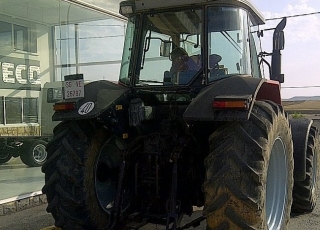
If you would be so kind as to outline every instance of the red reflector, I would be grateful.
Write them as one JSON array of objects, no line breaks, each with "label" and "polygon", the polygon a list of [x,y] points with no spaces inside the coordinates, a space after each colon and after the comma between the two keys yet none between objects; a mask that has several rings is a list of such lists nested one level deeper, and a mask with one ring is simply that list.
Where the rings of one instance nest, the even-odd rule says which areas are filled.
[{"label": "red reflector", "polygon": [[214,101],[213,103],[213,107],[216,109],[248,109],[249,106],[247,102],[245,101],[239,100],[241,101]]},{"label": "red reflector", "polygon": [[74,103],[58,103],[60,104],[55,104],[53,107],[54,110],[57,111],[66,111],[75,110],[76,108],[76,104]]},{"label": "red reflector", "polygon": [[213,107],[216,108],[225,108],[225,102],[223,101],[213,101]]}]

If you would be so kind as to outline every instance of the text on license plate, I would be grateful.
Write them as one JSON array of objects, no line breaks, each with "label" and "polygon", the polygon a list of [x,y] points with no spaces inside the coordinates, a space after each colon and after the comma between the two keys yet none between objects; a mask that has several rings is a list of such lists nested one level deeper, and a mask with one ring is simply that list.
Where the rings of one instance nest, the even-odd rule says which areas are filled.
[{"label": "text on license plate", "polygon": [[84,97],[84,80],[82,79],[78,79],[80,80],[74,80],[64,81],[64,99],[80,98]]}]

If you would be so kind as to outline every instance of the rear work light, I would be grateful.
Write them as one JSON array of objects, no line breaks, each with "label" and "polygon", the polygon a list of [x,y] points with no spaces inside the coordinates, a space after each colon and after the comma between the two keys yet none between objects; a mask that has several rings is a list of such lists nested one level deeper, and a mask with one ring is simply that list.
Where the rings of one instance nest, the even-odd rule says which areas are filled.
[{"label": "rear work light", "polygon": [[54,104],[53,109],[53,110],[58,111],[66,111],[75,110],[76,108],[76,103],[72,102],[66,102],[64,103],[58,103]]},{"label": "rear work light", "polygon": [[237,96],[235,95],[226,95],[224,96],[219,96],[215,97],[213,102],[212,104],[214,109],[221,110],[230,109],[234,109],[245,110],[249,109],[250,104],[252,100],[252,96],[250,95]]}]

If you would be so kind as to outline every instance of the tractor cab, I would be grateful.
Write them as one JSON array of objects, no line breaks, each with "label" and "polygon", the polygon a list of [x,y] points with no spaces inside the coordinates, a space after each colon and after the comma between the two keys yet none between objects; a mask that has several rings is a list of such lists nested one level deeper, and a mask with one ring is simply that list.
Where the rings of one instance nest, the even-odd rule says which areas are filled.
[{"label": "tractor cab", "polygon": [[144,1],[125,1],[120,4],[120,13],[128,17],[128,22],[119,82],[132,87],[141,88],[155,88],[182,87],[186,88],[196,86],[201,87],[235,75],[248,75],[258,78],[262,78],[258,58],[259,49],[258,26],[264,23],[264,19],[258,11],[247,1],[229,1],[221,5],[221,1],[206,1],[202,0],[192,1],[188,0],[180,1],[161,1],[160,5],[158,0]]}]

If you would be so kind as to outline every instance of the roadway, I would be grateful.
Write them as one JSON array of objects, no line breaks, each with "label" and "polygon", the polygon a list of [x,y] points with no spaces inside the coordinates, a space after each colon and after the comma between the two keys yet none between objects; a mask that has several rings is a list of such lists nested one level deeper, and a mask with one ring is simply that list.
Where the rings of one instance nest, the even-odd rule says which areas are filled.
[{"label": "roadway", "polygon": [[14,197],[23,196],[32,192],[36,192],[41,191],[44,184],[44,175],[41,171],[41,167],[29,167],[22,163],[19,157],[17,158],[11,158],[11,160],[4,164],[0,164],[0,184],[1,188],[0,197],[0,203],[5,199]]},{"label": "roadway", "polygon": [[[0,166],[0,202],[5,198],[23,196],[35,191],[40,191],[44,183],[44,175],[41,171],[40,167],[33,168],[25,165],[21,162],[19,158],[13,158],[7,163]],[[47,204],[41,204],[43,205],[37,206],[8,215],[0,216],[0,230],[35,230],[50,229],[46,227],[53,226],[54,221],[51,215],[45,211]],[[289,230],[302,230],[300,229],[316,230],[320,230],[320,191],[318,191],[318,204],[313,212],[311,213],[298,216],[292,216],[289,225]],[[162,226],[146,225],[142,230],[164,229]],[[195,228],[196,230],[205,229],[205,223],[202,223],[199,227]],[[202,211],[198,211],[194,215],[200,215]]]},{"label": "roadway", "polygon": [[[23,164],[19,158],[12,158],[8,163],[0,165],[0,203],[8,198],[12,198],[22,197],[36,191],[40,191],[44,183],[44,175],[41,171],[41,167],[29,167]],[[0,230],[39,230],[49,226],[53,226],[54,222],[52,216],[45,211],[46,207],[46,203],[35,207],[4,216],[0,216]],[[289,225],[289,230],[302,230],[300,229],[316,230],[320,230],[320,199],[319,197],[320,193],[318,190],[318,204],[312,213],[296,216],[292,216]],[[159,226],[148,225],[141,230],[161,229],[165,229]],[[205,229],[205,222],[195,230]],[[199,211],[194,214],[200,215],[202,211]]]}]

